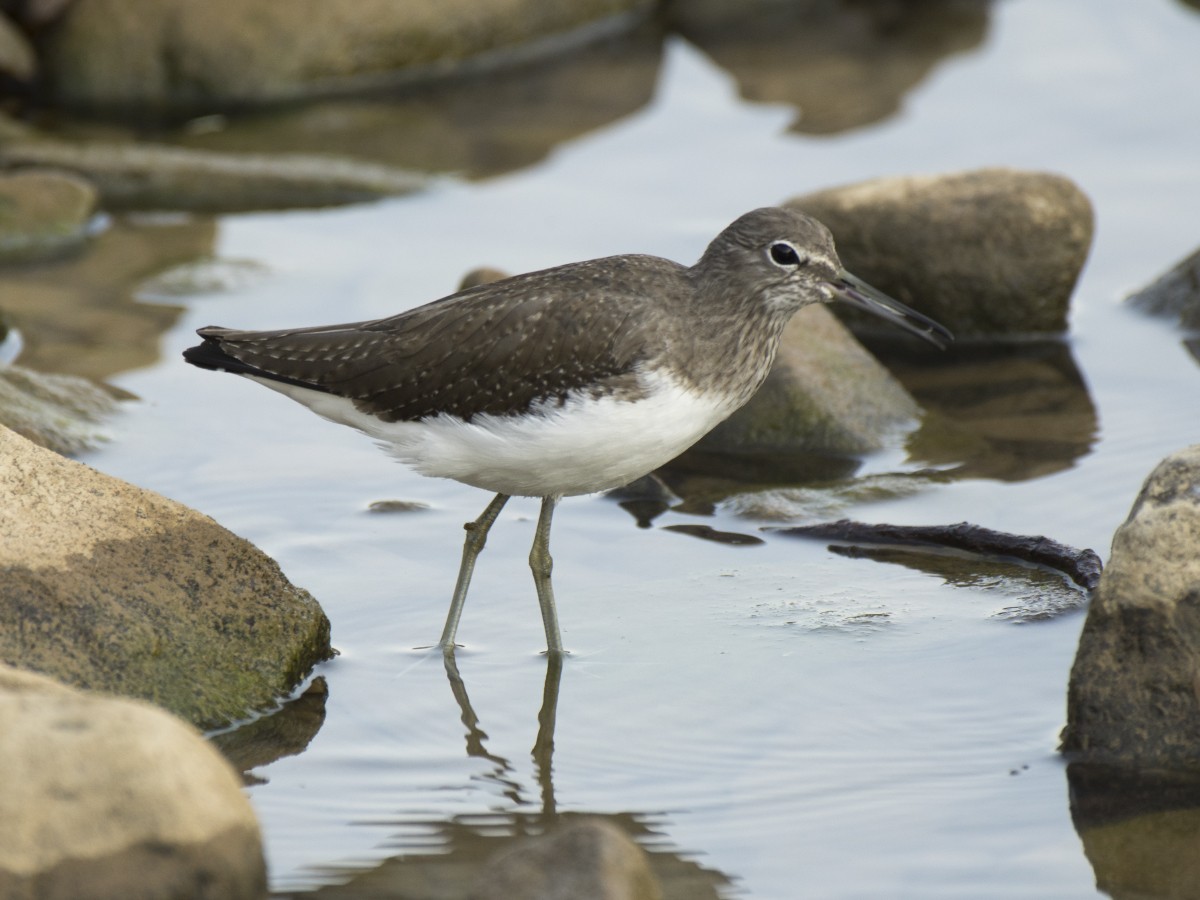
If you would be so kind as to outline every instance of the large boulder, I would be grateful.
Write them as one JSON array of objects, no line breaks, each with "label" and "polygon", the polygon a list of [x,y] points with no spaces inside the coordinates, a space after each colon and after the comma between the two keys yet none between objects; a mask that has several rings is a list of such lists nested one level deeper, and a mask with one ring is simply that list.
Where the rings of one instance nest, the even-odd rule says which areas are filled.
[{"label": "large boulder", "polygon": [[46,677],[0,666],[0,897],[45,900],[110,900],[121,897],[227,900],[258,900],[266,895],[266,872],[258,823],[234,770],[194,729],[148,704],[72,690]]},{"label": "large boulder", "polygon": [[1088,198],[1071,180],[1058,175],[1002,169],[986,169],[956,174],[884,178],[826,190],[793,199],[784,204],[820,219],[833,233],[840,256],[847,268],[879,289],[935,318],[959,337],[998,337],[1065,332],[1070,297],[1093,238],[1093,212]]},{"label": "large boulder", "polygon": [[8,429],[0,428],[0,617],[0,662],[48,674],[72,685],[149,700],[204,728],[219,727],[270,705],[292,690],[316,663],[331,656],[328,620],[312,596],[289,583],[272,560],[210,519],[178,503],[106,475],[30,443]]},{"label": "large boulder", "polygon": [[1069,683],[1067,718],[1062,751],[1081,761],[1150,767],[1196,767],[1200,758],[1200,574],[1200,448],[1199,444],[1168,457],[1150,474],[1126,521],[1115,533],[1111,554],[1085,621]]},{"label": "large boulder", "polygon": [[624,12],[650,9],[648,0],[575,0],[566,4],[535,0],[290,0],[76,0],[44,42],[43,67],[52,92],[60,101],[83,106],[137,108],[142,114],[155,109],[204,109],[273,102],[366,89],[481,69],[561,48],[574,35],[577,41]]}]

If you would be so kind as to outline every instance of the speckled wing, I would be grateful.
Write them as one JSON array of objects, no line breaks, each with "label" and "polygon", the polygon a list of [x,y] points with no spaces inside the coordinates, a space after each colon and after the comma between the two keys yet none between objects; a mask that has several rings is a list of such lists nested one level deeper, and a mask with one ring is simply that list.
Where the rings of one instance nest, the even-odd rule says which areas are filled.
[{"label": "speckled wing", "polygon": [[348,398],[362,411],[387,422],[413,421],[447,412],[468,421],[477,414],[518,415],[538,402],[563,402],[573,392],[616,393],[635,398],[639,391],[634,367],[656,353],[644,328],[630,326],[653,305],[647,291],[686,291],[685,268],[665,260],[645,256],[607,258],[535,272],[476,287],[387,319],[312,328],[271,331],[241,331],[210,326],[197,331],[205,341],[183,354],[194,365],[260,377]]}]

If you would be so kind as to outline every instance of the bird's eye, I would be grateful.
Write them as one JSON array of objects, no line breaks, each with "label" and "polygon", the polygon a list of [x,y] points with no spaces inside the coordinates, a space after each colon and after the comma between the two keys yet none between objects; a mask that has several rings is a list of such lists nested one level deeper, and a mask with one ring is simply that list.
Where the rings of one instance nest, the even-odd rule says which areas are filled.
[{"label": "bird's eye", "polygon": [[782,267],[797,267],[802,264],[801,258],[794,246],[787,242],[782,241],[778,241],[770,245],[769,254],[772,261],[776,264]]}]

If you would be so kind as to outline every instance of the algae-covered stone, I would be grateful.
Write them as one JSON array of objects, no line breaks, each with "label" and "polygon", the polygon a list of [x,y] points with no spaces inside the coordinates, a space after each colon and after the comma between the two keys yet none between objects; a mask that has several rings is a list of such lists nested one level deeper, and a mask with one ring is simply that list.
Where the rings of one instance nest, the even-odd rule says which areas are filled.
[{"label": "algae-covered stone", "polygon": [[220,898],[224,900],[256,900],[266,895],[266,872],[258,823],[235,772],[193,728],[148,704],[72,690],[46,677],[0,665],[0,880],[0,897],[45,900],[111,900],[115,898]]},{"label": "algae-covered stone", "polygon": [[207,517],[179,504],[36,446],[6,429],[0,429],[0,606],[0,661],[48,674],[73,685],[150,700],[202,727],[218,727],[269,705],[290,691],[318,662],[330,656],[329,622],[312,596],[289,583],[272,560]]},{"label": "algae-covered stone", "polygon": [[847,268],[879,289],[933,317],[961,338],[1062,333],[1067,327],[1069,300],[1093,238],[1093,212],[1087,196],[1071,180],[1058,175],[1002,169],[986,169],[945,175],[884,178],[826,190],[790,200],[785,205],[820,219],[833,233],[840,256]]},{"label": "algae-covered stone", "polygon": [[109,437],[104,422],[115,410],[117,402],[112,394],[89,380],[71,375],[39,373],[20,366],[0,366],[0,425],[8,428],[39,445],[64,454],[76,453],[93,447]]}]

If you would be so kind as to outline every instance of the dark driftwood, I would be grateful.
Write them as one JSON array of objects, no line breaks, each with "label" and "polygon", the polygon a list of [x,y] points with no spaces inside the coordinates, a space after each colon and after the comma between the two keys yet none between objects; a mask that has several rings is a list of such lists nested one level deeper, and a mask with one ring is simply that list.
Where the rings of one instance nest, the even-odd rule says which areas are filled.
[{"label": "dark driftwood", "polygon": [[1102,566],[1099,556],[1090,549],[1078,550],[1045,537],[1009,534],[964,522],[951,525],[909,526],[864,523],[845,519],[834,522],[780,529],[783,534],[852,543],[939,546],[989,556],[1005,556],[1048,567],[1064,573],[1080,586],[1090,591],[1098,584]]}]

